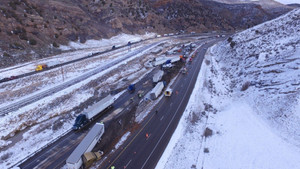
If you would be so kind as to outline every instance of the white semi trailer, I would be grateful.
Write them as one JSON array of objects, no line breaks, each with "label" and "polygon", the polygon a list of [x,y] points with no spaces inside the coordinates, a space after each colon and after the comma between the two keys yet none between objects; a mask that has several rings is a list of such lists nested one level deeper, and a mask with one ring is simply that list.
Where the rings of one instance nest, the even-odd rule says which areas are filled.
[{"label": "white semi trailer", "polygon": [[68,169],[78,169],[80,168],[84,165],[82,157],[85,153],[93,151],[92,150],[100,139],[104,132],[104,124],[98,123],[96,123],[81,142],[75,149],[66,161],[66,162]]},{"label": "white semi trailer", "polygon": [[153,100],[155,100],[159,95],[162,91],[164,87],[164,83],[162,82],[157,83],[156,85],[152,90],[150,94],[150,98]]},{"label": "white semi trailer", "polygon": [[176,62],[180,60],[180,56],[178,55],[174,55],[176,56],[162,57],[157,58],[152,62],[153,66],[156,66],[161,65],[167,63],[167,62],[172,63]]},{"label": "white semi trailer", "polygon": [[153,83],[156,83],[161,80],[163,75],[164,75],[164,71],[159,70],[157,73],[155,73],[152,80],[153,80]]},{"label": "white semi trailer", "polygon": [[90,107],[81,114],[77,116],[75,122],[73,126],[73,130],[77,130],[81,128],[92,120],[95,116],[99,114],[106,109],[112,107],[112,105],[114,102],[114,97],[110,95],[108,95],[108,96],[104,98],[95,104]]}]

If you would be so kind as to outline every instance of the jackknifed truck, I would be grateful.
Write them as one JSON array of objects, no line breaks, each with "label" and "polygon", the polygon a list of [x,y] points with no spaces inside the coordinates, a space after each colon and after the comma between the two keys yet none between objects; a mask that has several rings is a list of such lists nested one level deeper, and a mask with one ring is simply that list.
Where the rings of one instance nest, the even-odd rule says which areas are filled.
[{"label": "jackknifed truck", "polygon": [[111,108],[114,101],[115,100],[113,96],[109,95],[107,96],[95,104],[90,107],[81,114],[76,117],[75,122],[72,128],[74,130],[78,130],[85,126],[87,124],[91,121],[92,121],[94,117],[99,115],[105,110]]},{"label": "jackknifed truck", "polygon": [[73,169],[86,168],[92,165],[93,162],[100,159],[103,153],[102,151],[96,152],[91,152],[97,143],[100,139],[104,132],[104,124],[98,123],[96,123],[81,142],[75,149],[71,154],[66,161],[66,162],[68,169]]}]

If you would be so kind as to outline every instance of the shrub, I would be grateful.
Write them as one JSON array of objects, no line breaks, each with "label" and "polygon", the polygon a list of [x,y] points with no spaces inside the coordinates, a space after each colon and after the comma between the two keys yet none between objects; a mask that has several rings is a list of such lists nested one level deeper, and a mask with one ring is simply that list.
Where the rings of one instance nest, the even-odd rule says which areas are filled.
[{"label": "shrub", "polygon": [[210,61],[209,60],[205,60],[206,65],[210,65]]},{"label": "shrub", "polygon": [[233,48],[236,44],[233,40],[230,44],[231,48]]},{"label": "shrub", "polygon": [[233,40],[232,37],[230,37],[226,40],[229,42],[231,42]]},{"label": "shrub", "polygon": [[37,41],[34,39],[30,39],[29,42],[30,45],[37,45]]},{"label": "shrub", "polygon": [[2,155],[0,159],[2,160],[0,161],[4,161],[11,157],[12,153],[6,153]]},{"label": "shrub", "polygon": [[14,10],[18,9],[17,8],[15,3],[13,2],[9,2],[9,6]]},{"label": "shrub", "polygon": [[249,81],[245,82],[242,86],[241,91],[244,91],[248,89],[251,83]]},{"label": "shrub", "polygon": [[207,127],[204,132],[204,136],[207,137],[208,137],[212,136],[213,132],[210,128]]},{"label": "shrub", "polygon": [[11,55],[10,55],[6,52],[4,52],[3,55],[3,57],[11,57]]},{"label": "shrub", "polygon": [[54,41],[52,45],[54,46],[52,47],[58,48],[59,46],[60,45],[55,42]]}]

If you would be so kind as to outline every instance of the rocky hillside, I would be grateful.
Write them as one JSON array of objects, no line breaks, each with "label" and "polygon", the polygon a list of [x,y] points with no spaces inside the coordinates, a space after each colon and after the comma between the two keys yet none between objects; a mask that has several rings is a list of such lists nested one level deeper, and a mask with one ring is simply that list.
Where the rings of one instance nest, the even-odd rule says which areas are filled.
[{"label": "rocky hillside", "polygon": [[280,3],[273,0],[211,0],[214,1],[222,3],[233,4],[237,4],[254,3],[260,5],[264,8],[270,8],[285,7],[284,5]]},{"label": "rocky hillside", "polygon": [[[202,32],[214,30],[232,31],[238,29],[244,29],[273,18],[279,14],[269,13],[258,5],[252,4],[242,4],[232,5],[219,3],[210,1],[196,0],[141,0],[137,1],[133,0],[76,0],[72,1],[62,0],[41,1],[37,0],[2,0],[0,3],[0,67],[6,67],[19,63],[46,57],[60,52],[59,46],[68,44],[71,41],[79,41],[83,43],[88,39],[94,39],[107,38],[122,32],[130,34],[149,32],[165,33],[176,32],[180,30]],[[289,10],[280,11],[281,15]]]},{"label": "rocky hillside", "polygon": [[299,131],[300,113],[299,104],[300,92],[299,88],[300,84],[300,68],[299,70],[300,61],[299,57],[300,53],[300,9],[292,11],[285,15],[276,19],[257,26],[237,34],[220,43],[211,50],[215,57],[214,64],[219,67],[224,75],[229,80],[228,89],[240,99],[245,98],[256,109],[258,114],[264,118],[273,127],[278,129],[279,133],[292,142],[295,142],[299,146],[300,135]]}]

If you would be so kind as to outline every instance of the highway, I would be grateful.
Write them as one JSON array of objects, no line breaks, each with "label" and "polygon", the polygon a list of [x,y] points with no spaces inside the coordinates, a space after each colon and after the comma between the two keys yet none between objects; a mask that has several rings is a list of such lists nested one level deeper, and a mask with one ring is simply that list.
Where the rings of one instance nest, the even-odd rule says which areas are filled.
[{"label": "highway", "polygon": [[[202,62],[207,48],[217,41],[212,41],[199,48],[196,56],[191,64],[187,64],[188,74],[181,74],[173,85],[173,95],[169,98],[163,97],[159,104],[154,109],[142,123],[141,128],[133,133],[122,146],[108,157],[98,168],[101,169],[107,168],[108,169],[112,166],[116,168],[148,169],[155,167],[166,147],[172,135],[175,130],[182,115],[189,100],[190,95],[192,92],[201,67]],[[158,110],[157,114],[153,111]],[[147,133],[149,137],[145,137]]]},{"label": "highway", "polygon": [[[157,106],[158,112],[157,114],[151,112],[148,116],[142,123],[142,127],[134,133],[132,135],[125,143],[123,149],[118,150],[110,156],[108,158],[99,168],[108,168],[112,165],[116,166],[117,168],[126,166],[130,168],[137,166],[137,168],[154,168],[165,148],[171,136],[174,131],[187,103],[194,86],[206,49],[213,44],[213,42],[200,47],[197,55],[194,59],[192,64],[187,64],[188,74],[184,75],[180,75],[173,85],[174,86],[173,95],[169,98],[163,98]],[[51,169],[56,168],[60,168],[64,165],[66,160],[68,157],[88,132],[88,128],[77,132],[72,131],[48,146],[37,152],[30,158],[24,160],[16,166],[22,168],[26,168],[30,169],[35,168],[47,168]],[[152,89],[152,81],[153,71],[139,81],[136,85],[136,91],[142,90],[146,93]],[[119,108],[124,108],[125,103],[133,96],[127,92],[126,92],[113,103],[114,108],[107,111],[104,113],[108,114]],[[103,117],[101,116],[87,127],[92,127],[95,122],[100,121]],[[143,85],[146,81],[150,81],[147,86]],[[148,139],[145,139],[145,134],[148,133],[149,135]],[[114,162],[110,164],[108,161]],[[178,91],[177,96],[175,91]]]}]

